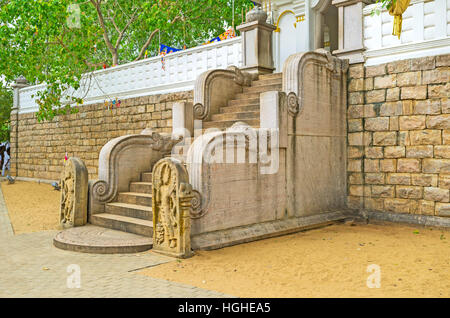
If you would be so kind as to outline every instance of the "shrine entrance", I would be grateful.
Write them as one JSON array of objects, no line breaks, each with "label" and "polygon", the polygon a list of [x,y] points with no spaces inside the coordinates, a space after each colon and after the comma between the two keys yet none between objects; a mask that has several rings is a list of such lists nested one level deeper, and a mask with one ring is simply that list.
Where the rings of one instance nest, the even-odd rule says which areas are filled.
[{"label": "shrine entrance", "polygon": [[278,39],[278,46],[277,44],[278,51],[276,55],[278,57],[277,61],[276,69],[281,72],[283,67],[284,63],[289,56],[297,52],[297,24],[295,15],[291,10],[286,11],[279,17],[276,31],[279,35],[275,35]]},{"label": "shrine entrance", "polygon": [[331,52],[338,49],[338,12],[337,7],[333,6],[331,0],[311,0],[308,4],[305,1],[295,0],[288,1],[284,0],[271,0],[269,6],[266,5],[262,7],[267,10],[270,22],[276,26],[273,38],[273,50],[275,72],[282,72],[284,63],[290,55],[301,52],[311,51],[316,49],[323,48]]}]

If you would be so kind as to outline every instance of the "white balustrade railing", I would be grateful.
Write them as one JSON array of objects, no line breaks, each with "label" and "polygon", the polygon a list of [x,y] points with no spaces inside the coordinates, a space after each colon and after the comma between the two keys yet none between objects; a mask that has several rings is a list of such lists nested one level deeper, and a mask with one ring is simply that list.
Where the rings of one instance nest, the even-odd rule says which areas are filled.
[{"label": "white balustrade railing", "polygon": [[392,35],[393,23],[394,18],[384,9],[380,15],[371,15],[374,8],[380,8],[380,4],[374,4],[366,6],[363,11],[364,17],[364,41],[366,61],[366,65],[372,65],[384,63],[400,59],[422,57],[432,55],[446,54],[450,53],[450,0],[411,0],[410,5],[403,15],[403,21],[401,38]]},{"label": "white balustrade railing", "polygon": [[[242,60],[241,37],[231,39],[172,53],[165,57],[165,71],[162,67],[161,57],[154,57],[90,73],[84,75],[80,89],[75,92],[69,89],[67,95],[82,98],[85,104],[99,103],[117,98],[121,99],[156,94],[160,94],[192,90],[196,79],[202,72],[212,69],[221,69],[233,65],[238,67],[242,66]],[[45,89],[45,85],[41,84],[20,89],[19,108],[20,113],[36,112],[39,108],[35,101],[37,97],[36,92]]]}]

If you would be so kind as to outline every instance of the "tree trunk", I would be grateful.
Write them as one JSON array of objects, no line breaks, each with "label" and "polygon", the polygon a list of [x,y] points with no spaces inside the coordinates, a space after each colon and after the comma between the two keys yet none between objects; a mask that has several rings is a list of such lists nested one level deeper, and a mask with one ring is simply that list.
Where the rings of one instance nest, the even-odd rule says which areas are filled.
[{"label": "tree trunk", "polygon": [[118,65],[118,57],[119,59],[117,49],[113,52],[112,53],[112,62],[113,64],[111,65],[116,66]]}]

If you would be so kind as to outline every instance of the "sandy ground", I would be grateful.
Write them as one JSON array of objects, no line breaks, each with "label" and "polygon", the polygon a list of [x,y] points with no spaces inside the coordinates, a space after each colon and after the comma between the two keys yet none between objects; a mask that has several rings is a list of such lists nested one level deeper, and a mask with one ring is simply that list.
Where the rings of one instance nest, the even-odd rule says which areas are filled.
[{"label": "sandy ground", "polygon": [[61,191],[54,191],[52,186],[48,184],[40,183],[17,181],[13,184],[8,184],[8,181],[2,181],[1,187],[15,235],[16,234],[27,233],[48,230],[55,230],[59,229],[59,208]]},{"label": "sandy ground", "polygon": [[[193,258],[186,260],[178,260],[141,271],[144,275],[182,283],[241,297],[450,297],[450,232],[437,229],[411,227],[400,225],[359,225],[353,226],[341,224],[281,237],[263,240],[213,251],[199,251]],[[59,229],[59,210],[60,192],[52,189],[51,185],[17,181],[13,186],[2,181],[1,186],[15,234]],[[368,271],[368,267],[374,264],[380,267],[380,288],[369,288],[366,281],[376,285],[375,274]]]},{"label": "sandy ground", "polygon": [[[276,238],[269,239],[212,251],[202,251],[190,259],[172,262],[144,270],[142,274],[171,281],[184,283],[241,297],[450,297],[450,231],[420,228],[397,225],[360,225],[352,226],[342,224]],[[366,285],[368,280],[371,287],[376,287],[376,275],[368,265],[377,264],[380,269],[380,288],[370,288]]]}]

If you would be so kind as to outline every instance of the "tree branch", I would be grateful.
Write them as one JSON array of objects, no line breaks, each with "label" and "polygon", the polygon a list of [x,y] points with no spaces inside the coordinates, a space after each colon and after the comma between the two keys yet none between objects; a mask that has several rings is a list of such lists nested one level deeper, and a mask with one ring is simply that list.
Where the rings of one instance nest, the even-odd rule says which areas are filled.
[{"label": "tree branch", "polygon": [[140,60],[144,56],[145,52],[150,44],[153,38],[156,34],[156,33],[160,31],[160,29],[155,29],[150,35],[143,47],[142,47],[138,56],[134,61],[136,61]]},{"label": "tree branch", "polygon": [[136,9],[133,13],[130,19],[122,31],[120,32],[115,45],[115,49],[117,50],[122,40],[125,33],[131,24],[136,20],[137,16],[138,9]]},{"label": "tree branch", "polygon": [[[154,30],[150,35],[143,47],[142,47],[138,56],[134,61],[140,60],[144,56],[145,52],[150,44],[153,38],[156,34],[156,33],[160,31],[159,27],[158,29]],[[181,19],[181,18],[179,15],[172,20],[170,24],[174,24],[177,21]]]},{"label": "tree branch", "polygon": [[103,66],[103,63],[94,63],[90,62],[86,59],[81,59],[71,50],[65,45],[64,40],[64,36],[66,32],[66,29],[64,29],[63,34],[62,32],[61,37],[56,36],[57,42],[48,42],[47,45],[59,45],[63,47],[65,51],[71,55],[78,63],[83,63],[88,67],[95,68]]},{"label": "tree branch", "polygon": [[119,33],[121,32],[119,28],[115,22],[115,18],[117,14],[115,13],[114,12],[114,16],[111,17],[108,13],[108,19],[111,21],[117,32],[117,33],[121,34]]},{"label": "tree branch", "polygon": [[108,49],[113,56],[114,57],[117,53],[109,38],[104,20],[103,14],[102,14],[100,6],[101,0],[98,0],[98,2],[94,0],[90,0],[93,5],[95,6],[100,25],[103,31],[103,35],[105,43]]}]

